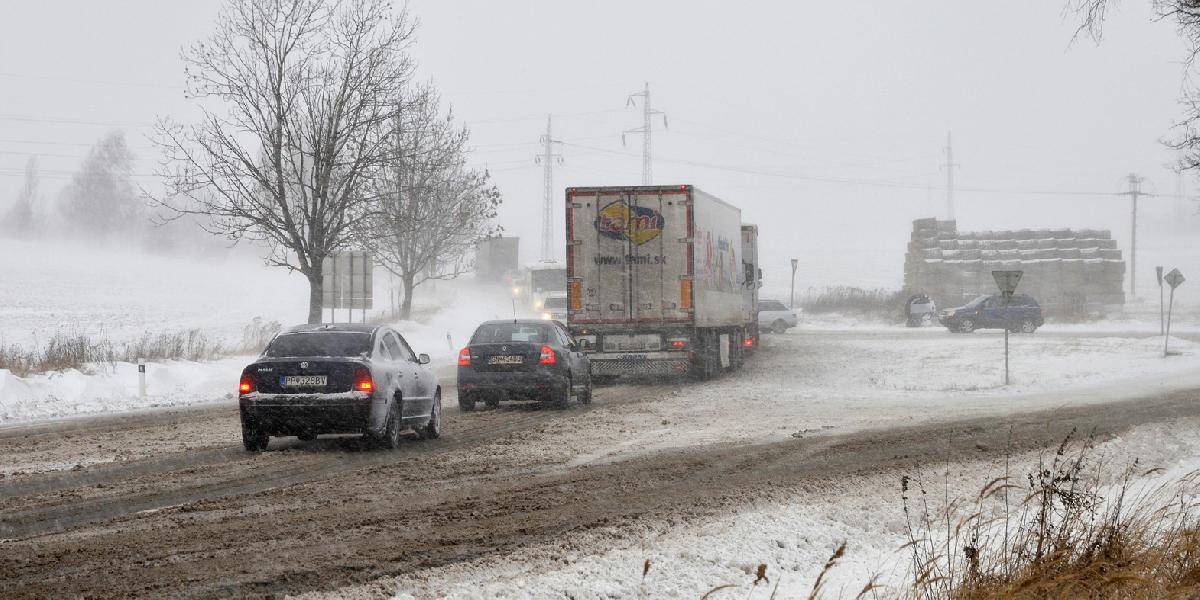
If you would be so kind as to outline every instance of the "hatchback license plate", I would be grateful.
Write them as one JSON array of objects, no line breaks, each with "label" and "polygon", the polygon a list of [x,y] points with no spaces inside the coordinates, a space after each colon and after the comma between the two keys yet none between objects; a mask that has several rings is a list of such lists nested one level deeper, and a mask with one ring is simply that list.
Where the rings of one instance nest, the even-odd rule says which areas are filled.
[{"label": "hatchback license plate", "polygon": [[303,376],[285,376],[281,377],[281,385],[284,387],[323,387],[327,385],[327,375],[305,375]]},{"label": "hatchback license plate", "polygon": [[523,357],[519,355],[501,355],[489,357],[488,364],[523,364]]}]

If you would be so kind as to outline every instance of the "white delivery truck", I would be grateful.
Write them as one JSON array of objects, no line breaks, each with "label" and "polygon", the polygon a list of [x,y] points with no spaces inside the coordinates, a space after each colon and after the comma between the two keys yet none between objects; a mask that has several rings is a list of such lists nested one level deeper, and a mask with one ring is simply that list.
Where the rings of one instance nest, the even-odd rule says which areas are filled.
[{"label": "white delivery truck", "polygon": [[590,355],[592,371],[597,378],[624,375],[675,375],[691,373],[705,379],[724,369],[741,366],[744,344],[754,322],[747,319],[740,209],[689,185],[618,187],[572,187],[566,193],[568,324],[572,334]]}]

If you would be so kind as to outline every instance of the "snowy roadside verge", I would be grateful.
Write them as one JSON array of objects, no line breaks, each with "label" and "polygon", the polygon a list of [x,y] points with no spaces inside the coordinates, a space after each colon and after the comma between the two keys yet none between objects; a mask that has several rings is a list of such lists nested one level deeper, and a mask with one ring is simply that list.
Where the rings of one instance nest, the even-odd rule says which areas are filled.
[{"label": "snowy roadside verge", "polygon": [[19,378],[6,370],[0,370],[0,424],[7,425],[25,422],[162,407],[167,407],[224,401],[233,401],[236,383],[242,368],[255,358],[246,355],[209,362],[177,361],[150,362],[146,366],[147,395],[139,397],[137,364],[123,362],[110,366],[97,366],[92,374],[73,369]]}]

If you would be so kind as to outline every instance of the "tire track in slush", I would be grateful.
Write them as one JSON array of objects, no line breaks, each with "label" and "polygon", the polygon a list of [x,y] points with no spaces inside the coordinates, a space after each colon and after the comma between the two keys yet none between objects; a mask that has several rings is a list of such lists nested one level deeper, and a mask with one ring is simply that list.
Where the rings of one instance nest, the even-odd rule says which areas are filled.
[{"label": "tire track in slush", "polygon": [[[87,524],[194,502],[255,493],[349,473],[368,468],[412,461],[433,453],[448,452],[494,441],[543,423],[583,415],[593,410],[590,406],[577,406],[567,411],[521,408],[500,413],[482,413],[519,416],[470,430],[451,439],[444,438],[415,444],[402,455],[384,451],[359,454],[312,455],[317,460],[298,466],[292,460],[267,466],[250,465],[251,470],[217,482],[166,490],[120,494],[85,500],[67,498],[65,503],[0,515],[0,540],[21,539],[60,532]],[[181,470],[207,466],[239,468],[241,463],[255,459],[237,446],[201,452],[197,462],[192,455],[142,461],[133,465],[114,467],[93,474],[87,471],[49,476],[35,481],[14,483],[0,492],[0,500],[14,500],[31,494],[66,491],[83,486],[177,473]],[[663,392],[665,388],[656,386],[641,394],[631,394],[620,388],[597,390],[597,399],[615,396],[610,405],[640,401]]]}]

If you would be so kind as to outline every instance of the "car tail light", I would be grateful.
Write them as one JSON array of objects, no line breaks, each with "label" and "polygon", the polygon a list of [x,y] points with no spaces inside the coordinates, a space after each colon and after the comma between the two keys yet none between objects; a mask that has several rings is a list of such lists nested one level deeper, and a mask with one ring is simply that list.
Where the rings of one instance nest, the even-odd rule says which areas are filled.
[{"label": "car tail light", "polygon": [[253,371],[248,368],[243,371],[240,379],[239,388],[239,394],[247,394],[255,391],[255,384]]},{"label": "car tail light", "polygon": [[539,364],[544,365],[552,365],[556,363],[556,357],[553,349],[548,345],[544,345],[541,347]]},{"label": "car tail light", "polygon": [[689,340],[686,338],[669,338],[667,341],[670,348],[677,350],[682,350],[687,348],[689,344]]},{"label": "car tail light", "polygon": [[458,366],[471,366],[471,356],[469,347],[464,347],[460,352],[458,356]]},{"label": "car tail light", "polygon": [[754,343],[754,341],[752,337],[748,337],[744,339],[743,344],[744,347],[749,348],[753,347]]},{"label": "car tail light", "polygon": [[361,367],[354,370],[354,390],[361,392],[372,392],[374,388],[370,370]]}]

